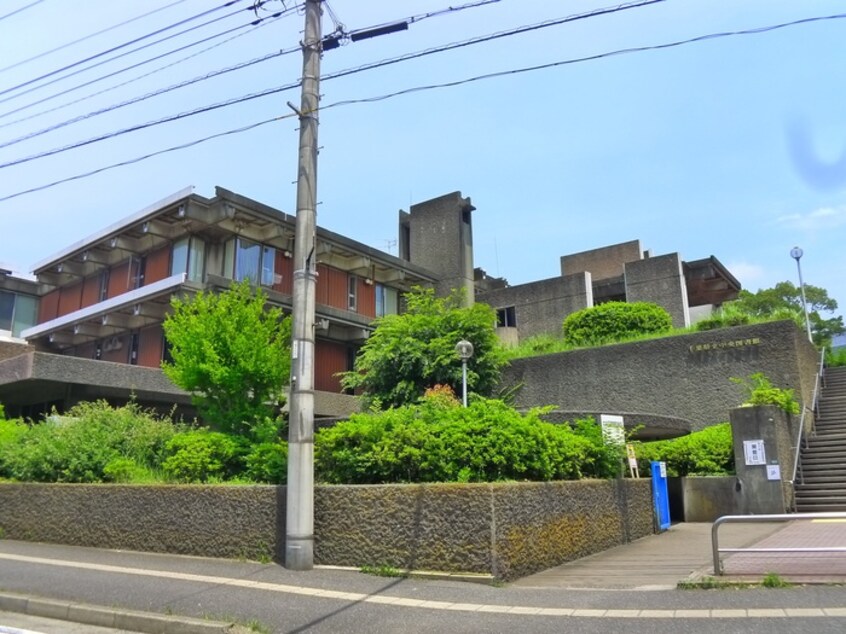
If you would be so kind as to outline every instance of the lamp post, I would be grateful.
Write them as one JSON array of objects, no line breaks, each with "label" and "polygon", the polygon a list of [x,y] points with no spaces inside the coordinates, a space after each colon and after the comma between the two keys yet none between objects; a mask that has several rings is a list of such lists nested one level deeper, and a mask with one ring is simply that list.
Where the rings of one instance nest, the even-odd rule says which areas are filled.
[{"label": "lamp post", "polygon": [[808,311],[801,269],[800,260],[803,255],[803,250],[797,246],[790,250],[790,256],[796,260],[800,287],[803,310],[807,334],[809,341],[813,343]]},{"label": "lamp post", "polygon": [[456,344],[455,349],[457,354],[462,362],[462,385],[463,389],[462,394],[462,401],[465,408],[467,407],[467,362],[473,355],[474,349],[472,343],[463,339]]}]

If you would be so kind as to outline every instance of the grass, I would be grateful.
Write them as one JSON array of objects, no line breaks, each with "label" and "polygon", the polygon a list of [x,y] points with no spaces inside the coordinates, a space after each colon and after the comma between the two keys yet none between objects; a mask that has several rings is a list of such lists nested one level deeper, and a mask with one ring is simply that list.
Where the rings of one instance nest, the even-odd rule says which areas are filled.
[{"label": "grass", "polygon": [[[612,345],[657,339],[711,331],[698,331],[695,325],[684,328],[675,328],[667,332],[636,335],[614,341],[598,342],[594,345],[582,346],[575,346],[564,341],[562,335],[543,334],[528,338],[517,346],[506,350],[506,356],[509,361],[517,359],[571,351],[581,349],[588,349]],[[776,317],[774,318],[751,318],[747,325],[752,325],[777,321],[783,321],[785,317]],[[844,353],[842,363],[846,365],[846,353]]]},{"label": "grass", "polygon": [[682,590],[711,589],[739,589],[758,588],[762,587],[767,588],[790,588],[794,585],[781,577],[776,573],[770,572],[765,575],[760,582],[753,582],[728,580],[707,576],[697,580],[682,581],[677,584],[677,588]]},{"label": "grass", "polygon": [[401,578],[408,577],[408,573],[388,565],[382,564],[377,566],[371,565],[362,565],[359,572],[376,576]]}]

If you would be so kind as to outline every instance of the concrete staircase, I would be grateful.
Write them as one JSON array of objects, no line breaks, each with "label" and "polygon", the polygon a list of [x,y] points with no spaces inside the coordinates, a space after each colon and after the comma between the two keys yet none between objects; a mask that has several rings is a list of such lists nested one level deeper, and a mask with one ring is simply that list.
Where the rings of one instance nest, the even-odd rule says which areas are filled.
[{"label": "concrete staircase", "polygon": [[808,445],[801,451],[800,462],[802,477],[796,485],[796,512],[846,511],[846,367],[825,369],[824,382],[819,401],[819,412],[815,425],[815,431],[808,439]]}]

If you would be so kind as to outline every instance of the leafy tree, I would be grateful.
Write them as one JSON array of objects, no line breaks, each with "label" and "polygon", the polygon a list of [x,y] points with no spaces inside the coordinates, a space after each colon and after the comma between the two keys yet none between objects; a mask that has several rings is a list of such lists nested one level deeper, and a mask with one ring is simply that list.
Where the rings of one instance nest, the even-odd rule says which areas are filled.
[{"label": "leafy tree", "polygon": [[[754,293],[744,290],[740,292],[738,299],[730,303],[733,308],[757,318],[778,317],[793,318],[803,330],[805,326],[800,288],[788,281],[777,283],[773,288],[759,290]],[[838,308],[837,301],[829,296],[825,289],[805,284],[805,292],[812,334],[815,343],[821,346],[830,344],[832,337],[846,332],[842,316],[833,317],[826,319],[820,313],[831,313]]]},{"label": "leafy tree", "polygon": [[191,299],[172,299],[172,313],[164,321],[164,331],[171,348],[172,363],[162,363],[165,374],[180,387],[193,393],[193,402],[204,418],[224,431],[257,437],[266,435],[268,420],[274,420],[289,380],[291,335],[290,318],[283,317],[279,308],[266,308],[266,297],[260,288],[254,294],[248,282],[244,281],[221,293],[200,292]]},{"label": "leafy tree", "polygon": [[419,400],[427,389],[439,384],[449,386],[456,394],[462,391],[462,365],[455,351],[455,344],[463,338],[474,345],[474,353],[467,365],[468,390],[483,395],[490,395],[496,387],[505,356],[494,329],[495,313],[488,305],[478,303],[464,308],[461,294],[457,291],[447,298],[437,298],[432,289],[417,288],[406,296],[407,310],[403,314],[389,315],[379,319],[375,329],[356,357],[354,370],[341,375],[344,388],[360,390],[365,399],[375,407],[390,407],[413,403]]}]

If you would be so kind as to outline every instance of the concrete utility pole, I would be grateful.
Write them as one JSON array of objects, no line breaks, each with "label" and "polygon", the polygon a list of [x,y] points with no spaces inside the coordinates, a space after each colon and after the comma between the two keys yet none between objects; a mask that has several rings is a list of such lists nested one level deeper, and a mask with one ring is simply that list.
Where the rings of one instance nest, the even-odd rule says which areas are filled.
[{"label": "concrete utility pole", "polygon": [[306,0],[303,47],[303,67],[301,105],[299,110],[300,132],[295,245],[294,251],[291,386],[289,425],[289,449],[286,524],[285,567],[294,570],[309,570],[313,568],[314,486],[313,462],[314,452],[314,339],[316,268],[315,238],[316,216],[317,141],[321,40],[321,0]]}]

